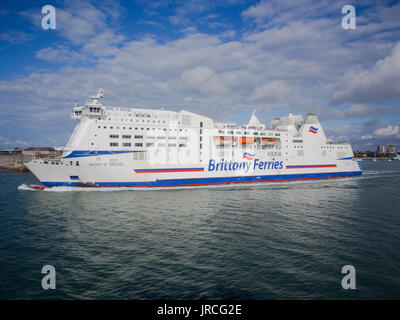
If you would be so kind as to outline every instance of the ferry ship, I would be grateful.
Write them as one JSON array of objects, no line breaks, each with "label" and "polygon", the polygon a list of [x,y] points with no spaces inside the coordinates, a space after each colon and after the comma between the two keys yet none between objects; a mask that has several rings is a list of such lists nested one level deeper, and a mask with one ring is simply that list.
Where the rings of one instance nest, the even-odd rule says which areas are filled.
[{"label": "ferry ship", "polygon": [[302,116],[290,114],[274,119],[269,128],[261,123],[253,112],[247,125],[214,122],[211,118],[183,110],[179,112],[163,110],[132,108],[106,107],[100,103],[105,94],[101,88],[97,93],[90,96],[83,106],[74,106],[72,116],[78,122],[70,138],[59,159],[38,158],[26,163],[26,167],[41,181],[42,185],[34,187],[40,189],[57,186],[100,187],[181,187],[226,184],[257,183],[348,177],[362,174],[361,161],[354,158],[351,145],[343,142],[333,142],[327,139],[316,115],[309,113],[304,120]]}]

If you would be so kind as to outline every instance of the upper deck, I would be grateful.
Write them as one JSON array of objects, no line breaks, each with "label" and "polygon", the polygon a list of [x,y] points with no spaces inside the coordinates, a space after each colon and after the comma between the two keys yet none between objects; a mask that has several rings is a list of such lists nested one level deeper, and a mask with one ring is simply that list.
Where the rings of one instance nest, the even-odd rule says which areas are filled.
[{"label": "upper deck", "polygon": [[104,96],[104,91],[99,89],[98,93],[90,96],[85,105],[80,107],[74,107],[72,116],[79,121],[64,150],[140,150],[144,151],[153,150],[161,152],[184,151],[197,153],[199,159],[205,158],[213,152],[218,152],[222,157],[245,149],[252,151],[265,151],[272,155],[290,158],[291,155],[302,156],[305,150],[322,150],[322,155],[332,153],[331,150],[342,156],[351,148],[349,144],[341,142],[333,142],[327,139],[322,127],[315,114],[308,114],[305,120],[301,116],[290,113],[286,116],[274,119],[269,127],[261,123],[253,113],[248,124],[244,125],[237,125],[233,123],[226,123],[214,122],[211,118],[183,110],[179,112],[160,109],[150,109],[111,107],[105,107],[99,102]]}]

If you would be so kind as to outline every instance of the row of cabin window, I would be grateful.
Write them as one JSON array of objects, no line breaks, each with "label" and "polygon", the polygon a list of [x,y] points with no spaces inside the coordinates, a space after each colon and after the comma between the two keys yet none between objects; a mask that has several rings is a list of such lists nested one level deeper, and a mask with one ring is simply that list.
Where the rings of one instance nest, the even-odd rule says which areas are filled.
[{"label": "row of cabin window", "polygon": [[[131,117],[145,117],[150,118],[152,117],[157,118],[157,117],[161,118],[165,118],[165,116],[159,115],[146,114],[138,113],[128,113],[128,116]],[[110,113],[107,113],[107,115],[110,115]]]},{"label": "row of cabin window", "polygon": [[[145,138],[150,139],[167,139],[167,137],[165,136],[156,136],[158,137],[152,136],[148,136]],[[142,135],[136,135],[135,134],[134,139],[142,139],[145,137]],[[119,135],[110,135],[108,136],[112,139],[118,139],[119,137]],[[131,135],[122,135],[122,138],[125,139],[131,139]],[[176,140],[176,136],[169,136],[168,139],[171,140]],[[187,137],[179,137],[179,139],[183,140],[187,140]]]},{"label": "row of cabin window", "polygon": [[[110,146],[113,147],[118,147],[119,145],[119,143],[115,142],[110,142]],[[131,147],[131,143],[122,143],[122,146],[125,147]],[[135,146],[139,146],[139,143],[136,143]]]},{"label": "row of cabin window", "polygon": [[[252,134],[252,133],[248,131],[244,131],[244,135],[253,135],[257,136],[258,135],[262,136],[266,136],[267,134],[266,132],[259,132],[261,133],[255,132]],[[242,131],[236,131],[238,132],[231,131],[227,131],[227,134],[237,134],[241,135],[242,133]],[[218,133],[221,134],[225,134],[225,131],[221,130],[219,130]],[[268,133],[268,136],[273,136],[274,134],[270,132],[271,133]],[[279,133],[275,133],[275,136],[280,136],[280,134]]]},{"label": "row of cabin window", "polygon": [[[55,164],[57,165],[62,164],[60,165],[66,164],[68,167],[68,163],[64,162],[66,163],[62,162],[58,162],[50,161],[51,164]],[[80,166],[79,161],[76,161],[75,164],[76,166]],[[43,163],[45,164],[49,164],[49,161],[44,160]],[[69,164],[70,165],[72,166],[73,165],[73,161],[70,161]],[[36,161],[33,162],[36,163]]]},{"label": "row of cabin window", "polygon": [[[129,119],[125,118],[126,119],[121,119],[122,123],[124,120],[125,122],[129,122]],[[155,121],[157,120],[153,120],[153,123],[161,123],[161,120]],[[169,121],[172,123],[176,122],[176,120],[171,120],[173,121]],[[150,119],[147,119],[147,123],[150,123]],[[133,122],[133,119],[130,119],[130,122]],[[135,122],[139,122],[139,121],[137,118]],[[143,124],[145,122],[143,118],[142,121]],[[178,120],[178,124],[181,124],[180,120],[179,122]],[[98,118],[99,121],[101,121],[101,118]],[[111,118],[108,118],[109,121],[111,121]],[[163,120],[162,123],[165,123],[165,120]],[[200,123],[201,125],[202,127],[202,123]],[[138,117],[137,114],[136,117]],[[149,116],[148,118],[150,118]]]},{"label": "row of cabin window", "polygon": [[[129,119],[121,119],[121,122],[128,122],[129,120]],[[153,120],[152,123],[161,123],[161,121],[159,120],[157,121]],[[146,120],[142,119],[142,123],[145,123],[145,121]],[[162,123],[165,124],[166,122],[167,121],[163,120]],[[177,124],[180,125],[181,123],[182,122],[178,121]],[[130,119],[130,123],[131,122],[134,122],[133,119]],[[137,123],[139,122],[137,118],[135,122]],[[111,118],[108,118],[109,121],[111,121]],[[150,123],[150,120],[148,120],[147,123]],[[172,124],[175,121],[171,121]],[[101,118],[97,119],[100,120],[101,120]]]},{"label": "row of cabin window", "polygon": [[[119,135],[112,134],[108,136],[112,139],[118,139],[119,137]],[[131,135],[122,135],[122,138],[125,139],[131,139]],[[135,135],[134,138],[137,139],[143,139],[143,136],[141,135]]]},{"label": "row of cabin window", "polygon": [[[167,131],[167,128],[154,128],[153,126],[152,130],[155,131],[157,129],[158,131],[162,129],[164,130],[162,131]],[[143,131],[146,129],[142,128],[135,127],[134,130],[139,130]],[[187,132],[187,129],[179,129],[180,132],[184,131]],[[175,129],[169,129],[169,131],[177,131],[176,127]],[[134,129],[132,127],[128,127],[129,131],[130,130]],[[110,126],[109,129],[114,129],[114,127],[112,126]],[[146,128],[147,131],[150,131],[150,127]],[[102,127],[105,129],[107,129],[107,126]],[[122,127],[123,130],[127,129],[125,128],[127,127]],[[98,126],[98,129],[102,128],[100,127],[102,126]],[[116,127],[116,129],[120,129],[120,127]],[[202,133],[202,129],[200,129],[200,133]]]},{"label": "row of cabin window", "polygon": [[347,146],[321,146],[322,149],[336,149],[334,148],[341,149],[346,149],[349,147]]},{"label": "row of cabin window", "polygon": [[[119,143],[115,142],[110,142],[110,146],[113,147],[118,147],[119,145]],[[155,143],[146,143],[146,147],[154,147],[155,145]],[[125,147],[131,147],[131,143],[122,143],[122,146]],[[168,144],[163,143],[158,143],[157,147],[164,147]],[[135,143],[134,146],[137,147],[143,147],[143,143]],[[176,144],[171,144],[171,143],[167,145],[169,146],[167,147],[175,147],[178,145]],[[184,144],[179,144],[179,147],[185,147],[188,145]]]}]

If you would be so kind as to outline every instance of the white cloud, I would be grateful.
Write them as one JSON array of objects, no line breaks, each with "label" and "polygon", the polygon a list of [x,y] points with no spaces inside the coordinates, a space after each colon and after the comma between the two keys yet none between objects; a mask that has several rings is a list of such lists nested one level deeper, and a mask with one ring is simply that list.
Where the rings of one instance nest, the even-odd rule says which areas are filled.
[{"label": "white cloud", "polygon": [[0,34],[0,40],[8,42],[15,44],[20,44],[25,43],[35,38],[35,36],[31,34],[16,30],[8,30],[10,31],[5,31],[1,33]]},{"label": "white cloud", "polygon": [[104,32],[100,33],[95,36],[90,38],[83,46],[82,51],[90,54],[97,57],[103,57],[110,56],[114,55],[118,53],[118,46],[123,43],[124,37],[121,35],[117,35],[109,31]]},{"label": "white cloud", "polygon": [[377,136],[384,137],[391,136],[395,136],[395,137],[400,139],[400,126],[398,125],[388,125],[387,127],[381,128],[375,130],[374,133]]},{"label": "white cloud", "polygon": [[251,94],[250,99],[257,102],[264,101],[273,101],[280,100],[284,98],[292,92],[289,87],[284,81],[278,80],[273,80],[267,84],[259,87],[256,87]]},{"label": "white cloud", "polygon": [[[92,38],[102,33],[110,33],[115,34],[114,30],[118,29],[118,20],[120,16],[119,12],[121,11],[117,2],[104,1],[100,1],[93,4],[87,1],[74,0],[76,1],[65,0],[62,5],[56,5],[56,28],[55,32],[70,43],[74,45],[80,45],[84,44]],[[19,12],[20,16],[29,21],[36,27],[36,30],[42,31],[41,22],[42,16],[39,11],[30,9]],[[107,41],[103,44],[107,47]]]},{"label": "white cloud", "polygon": [[36,57],[43,60],[48,61],[60,63],[76,63],[85,61],[86,63],[90,62],[89,57],[85,54],[75,51],[71,50],[68,46],[62,45],[58,45],[53,47],[44,48],[40,50],[35,53]]},{"label": "white cloud", "polygon": [[333,95],[333,99],[337,104],[345,101],[364,102],[376,102],[399,98],[400,94],[400,41],[393,49],[390,55],[383,59],[376,62],[372,69],[359,72],[352,70],[348,72],[342,80],[341,86],[345,88],[335,92]]},{"label": "white cloud", "polygon": [[361,138],[363,140],[368,140],[373,138],[373,136],[369,134],[365,135],[362,135]]},{"label": "white cloud", "polygon": [[229,31],[224,32],[221,34],[221,38],[224,39],[231,39],[235,38],[236,34],[237,33],[233,30],[229,30]]},{"label": "white cloud", "polygon": [[226,86],[222,82],[213,70],[208,67],[204,66],[200,66],[190,70],[183,72],[180,79],[183,85],[190,90],[204,94],[217,94],[226,93],[228,90]]},{"label": "white cloud", "polygon": [[325,16],[329,13],[335,12],[340,13],[341,5],[337,4],[332,5],[332,3],[326,0],[320,1],[298,0],[296,1],[286,0],[263,0],[258,3],[249,7],[249,8],[242,12],[243,18],[247,20],[253,20],[257,25],[261,25],[265,24],[265,26],[278,25],[282,25],[296,21]]},{"label": "white cloud", "polygon": [[4,148],[8,148],[16,146],[25,147],[32,144],[32,141],[26,141],[18,139],[13,139],[7,138],[0,136],[0,147]]},{"label": "white cloud", "polygon": [[[64,37],[74,44],[81,44],[86,41],[90,37],[96,34],[97,30],[96,21],[93,21],[94,16],[90,14],[89,18],[84,16],[82,12],[78,11],[75,13],[65,9],[57,9],[57,29],[60,33],[60,35]],[[97,19],[101,25],[103,24],[100,16],[101,12],[99,12]],[[98,10],[94,9],[95,13]]]},{"label": "white cloud", "polygon": [[372,115],[373,109],[362,104],[355,104],[357,105],[352,105],[345,108],[339,109],[325,106],[321,107],[316,107],[313,112],[315,112],[321,115],[320,118],[322,120],[329,120],[336,119],[334,120],[361,119]]},{"label": "white cloud", "polygon": [[275,5],[270,1],[262,0],[262,1],[250,7],[242,13],[243,17],[248,19],[253,18],[251,19],[255,19],[255,21],[259,23],[264,21],[269,18],[270,18],[274,15],[274,11]]},{"label": "white cloud", "polygon": [[198,33],[198,31],[197,27],[191,26],[189,27],[187,27],[181,30],[181,32],[186,34],[193,33]]}]

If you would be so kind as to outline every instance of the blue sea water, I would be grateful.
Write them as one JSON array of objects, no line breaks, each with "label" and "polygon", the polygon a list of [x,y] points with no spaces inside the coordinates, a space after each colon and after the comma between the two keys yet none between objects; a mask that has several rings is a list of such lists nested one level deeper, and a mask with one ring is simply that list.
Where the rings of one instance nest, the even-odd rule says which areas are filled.
[{"label": "blue sea water", "polygon": [[[231,186],[172,190],[93,190],[79,191],[59,188],[54,191],[31,191],[25,186],[38,181],[32,175],[0,171],[0,299],[254,299],[400,299],[400,161],[363,161],[363,176],[334,180],[267,184],[254,186]],[[48,263],[56,268],[56,290],[43,290],[41,268]],[[356,290],[344,290],[341,285],[343,265],[353,265],[356,270]]]}]

